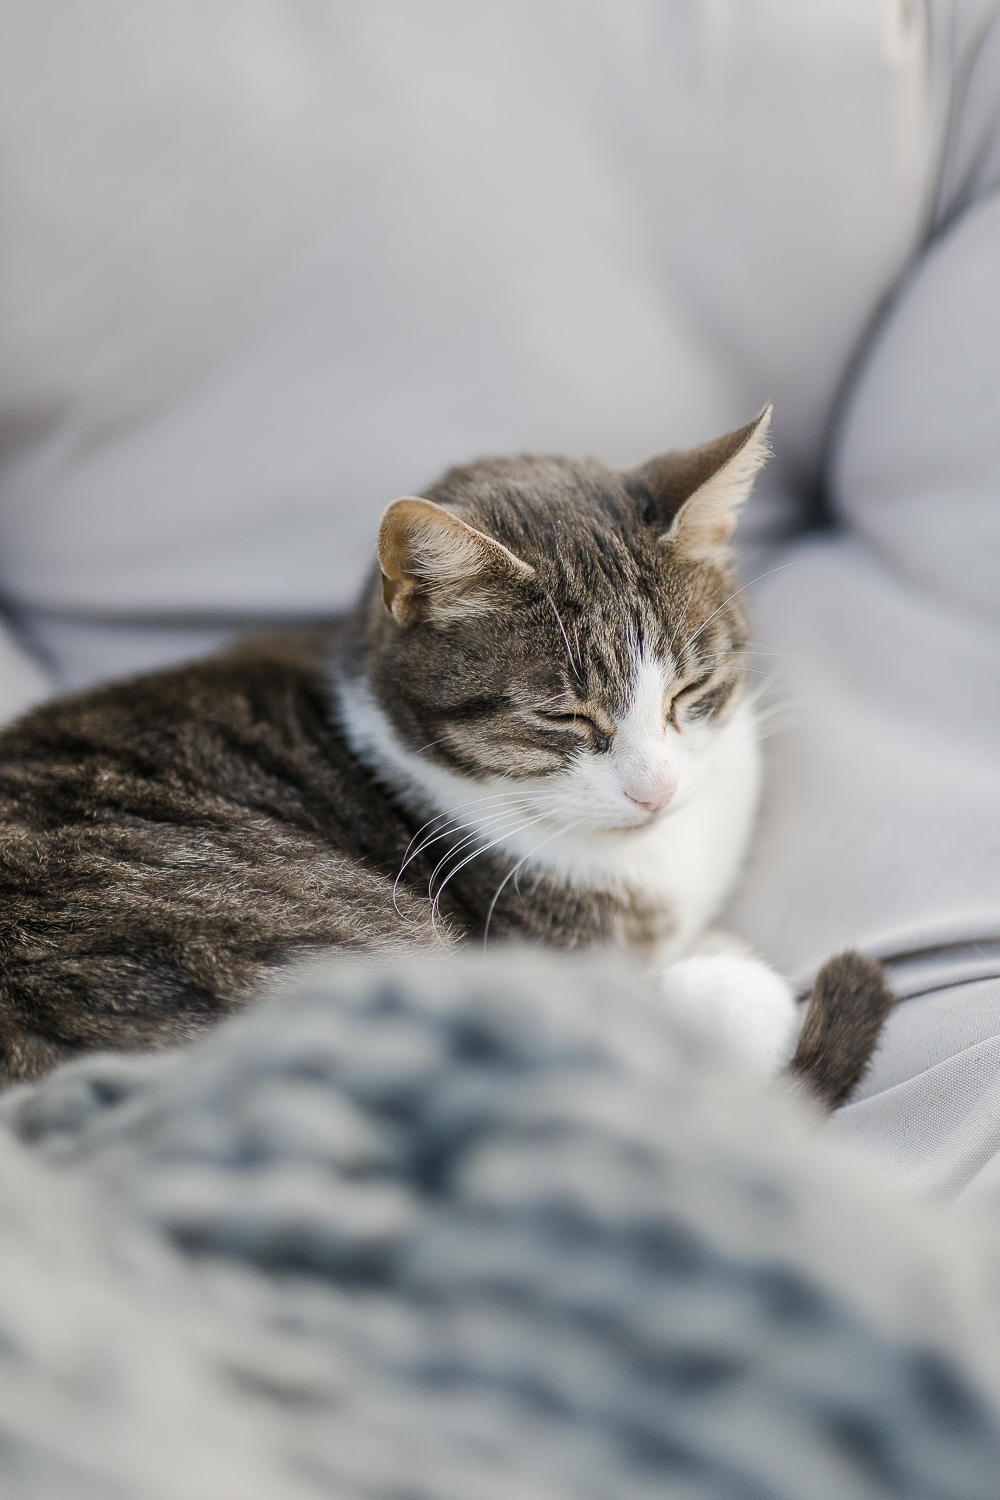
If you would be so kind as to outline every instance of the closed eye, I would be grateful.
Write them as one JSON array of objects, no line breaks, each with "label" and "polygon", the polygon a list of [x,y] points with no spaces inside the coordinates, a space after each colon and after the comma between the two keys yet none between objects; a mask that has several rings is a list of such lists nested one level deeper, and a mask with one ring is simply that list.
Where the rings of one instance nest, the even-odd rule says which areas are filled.
[{"label": "closed eye", "polygon": [[678,708],[688,706],[697,695],[708,685],[713,675],[714,669],[706,673],[694,682],[687,685],[674,695],[671,701],[668,717],[669,722],[676,723],[676,716]]},{"label": "closed eye", "polygon": [[606,753],[610,747],[610,736],[606,733],[589,717],[580,713],[537,711],[537,716],[547,722],[559,727],[573,727],[589,732],[599,753]]}]

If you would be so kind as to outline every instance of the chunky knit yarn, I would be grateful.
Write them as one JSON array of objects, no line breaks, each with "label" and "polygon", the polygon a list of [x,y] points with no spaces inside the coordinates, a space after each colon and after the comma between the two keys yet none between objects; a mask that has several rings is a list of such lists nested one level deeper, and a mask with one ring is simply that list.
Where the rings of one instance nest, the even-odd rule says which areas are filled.
[{"label": "chunky knit yarn", "polygon": [[154,1057],[92,1057],[5,1096],[0,1117],[0,1494],[24,1500],[340,1500],[653,1500],[853,1500],[858,1497],[994,1500],[1000,1495],[1000,1364],[993,1247],[987,1228],[919,1211],[857,1161],[822,1143],[809,1110],[779,1089],[762,1090],[710,1042],[608,966],[515,952],[479,959],[431,959],[383,968],[325,964],[290,977],[271,1001],[182,1052]]}]

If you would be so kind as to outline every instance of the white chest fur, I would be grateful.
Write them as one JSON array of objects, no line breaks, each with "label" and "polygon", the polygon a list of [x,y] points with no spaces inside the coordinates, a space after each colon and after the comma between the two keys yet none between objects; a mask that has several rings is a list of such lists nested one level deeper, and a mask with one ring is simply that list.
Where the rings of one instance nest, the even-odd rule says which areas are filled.
[{"label": "white chest fur", "polygon": [[662,958],[665,962],[686,952],[717,911],[737,872],[750,833],[759,785],[759,760],[751,709],[745,704],[712,736],[683,795],[660,816],[642,827],[612,829],[588,826],[585,782],[575,787],[575,814],[564,796],[557,816],[544,781],[526,782],[497,777],[479,783],[455,774],[406,747],[362,680],[350,679],[333,683],[341,723],[357,757],[430,819],[423,838],[439,838],[438,849],[466,837],[469,857],[490,848],[519,862],[524,871],[543,871],[575,888],[600,890],[669,909],[676,927]]}]

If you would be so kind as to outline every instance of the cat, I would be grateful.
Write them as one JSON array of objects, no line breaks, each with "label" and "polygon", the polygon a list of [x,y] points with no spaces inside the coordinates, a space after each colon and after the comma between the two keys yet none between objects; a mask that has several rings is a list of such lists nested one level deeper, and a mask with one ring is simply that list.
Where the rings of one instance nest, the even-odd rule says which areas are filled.
[{"label": "cat", "polygon": [[[790,1060],[797,1022],[789,986],[741,944],[709,929],[743,859],[758,796],[759,760],[746,672],[748,621],[730,550],[735,519],[767,454],[768,407],[750,424],[691,451],[672,451],[630,471],[556,457],[489,458],[450,471],[423,496],[394,500],[380,520],[375,568],[352,615],[310,632],[245,643],[211,658],[88,691],[35,709],[0,735],[0,1065],[8,1079],[33,1077],[88,1048],[160,1047],[182,1041],[250,1000],[258,983],[291,960],[332,948],[373,953],[520,939],[562,948],[617,946],[657,977],[674,1002],[704,1011],[754,1065],[772,1073]],[[877,965],[848,954],[826,967],[792,1066],[829,1105],[844,1097],[865,1067],[891,999]]]}]

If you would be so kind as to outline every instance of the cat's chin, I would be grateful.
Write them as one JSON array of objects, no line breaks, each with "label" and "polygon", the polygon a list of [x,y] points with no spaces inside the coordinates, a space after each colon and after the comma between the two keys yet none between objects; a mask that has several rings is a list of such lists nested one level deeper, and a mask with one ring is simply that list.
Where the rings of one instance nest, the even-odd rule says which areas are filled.
[{"label": "cat's chin", "polygon": [[607,827],[605,831],[620,834],[638,834],[661,827],[671,821],[689,802],[689,788],[686,786],[674,795],[666,806],[652,813],[641,813],[639,821],[629,821]]},{"label": "cat's chin", "polygon": [[580,832],[597,836],[620,837],[620,836],[639,835],[666,822],[677,809],[673,801],[668,807],[651,814],[645,814],[638,820],[634,820],[583,825]]}]

